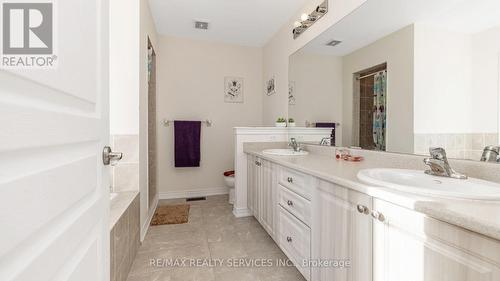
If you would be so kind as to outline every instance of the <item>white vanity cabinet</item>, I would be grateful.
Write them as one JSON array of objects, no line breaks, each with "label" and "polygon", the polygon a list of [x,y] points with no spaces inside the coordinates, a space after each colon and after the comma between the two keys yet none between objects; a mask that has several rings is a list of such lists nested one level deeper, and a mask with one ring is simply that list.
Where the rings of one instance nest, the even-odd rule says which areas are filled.
[{"label": "white vanity cabinet", "polygon": [[313,198],[312,221],[311,229],[312,253],[311,257],[312,267],[312,281],[365,281],[372,280],[372,232],[373,220],[371,216],[372,198],[366,195],[328,182],[320,181]]},{"label": "white vanity cabinet", "polygon": [[276,222],[275,218],[276,214],[276,176],[273,168],[275,164],[257,157],[249,155],[247,159],[247,172],[248,176],[247,191],[248,207],[255,217],[261,224],[271,237],[275,238],[275,226]]},{"label": "white vanity cabinet", "polygon": [[422,214],[378,199],[374,199],[373,209],[381,218],[374,220],[373,237],[373,281],[487,281],[500,280],[500,242],[470,231],[428,217]]},{"label": "white vanity cabinet", "polygon": [[248,206],[254,215],[307,280],[319,281],[500,281],[500,241],[467,230],[429,217],[416,211],[393,204],[336,184],[318,179],[312,176],[271,162],[248,154]]}]

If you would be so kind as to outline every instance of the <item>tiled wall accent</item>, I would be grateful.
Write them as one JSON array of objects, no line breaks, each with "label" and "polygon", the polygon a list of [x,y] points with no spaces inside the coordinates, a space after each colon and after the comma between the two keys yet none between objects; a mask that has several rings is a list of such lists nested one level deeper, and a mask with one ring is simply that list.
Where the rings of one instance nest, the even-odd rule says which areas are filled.
[{"label": "tiled wall accent", "polygon": [[112,147],[113,151],[119,152],[123,152],[123,159],[114,166],[112,168],[112,184],[114,192],[127,191],[139,191],[139,139],[138,135],[112,135],[111,138]]},{"label": "tiled wall accent", "polygon": [[111,281],[126,281],[129,272],[140,245],[140,221],[139,196],[136,196],[135,198],[121,217],[112,229],[110,233],[110,256],[111,266],[110,270],[111,274]]},{"label": "tiled wall accent", "polygon": [[476,133],[472,134],[415,134],[415,154],[429,155],[429,147],[442,147],[446,149],[447,155],[450,158],[454,158],[475,160],[479,160],[482,154],[484,147],[488,145],[498,145],[499,143],[498,134],[494,133]]},{"label": "tiled wall accent", "polygon": [[359,147],[366,149],[374,149],[375,145],[373,139],[373,117],[374,83],[374,76],[370,76],[360,80],[360,108],[359,123],[360,121],[359,130]]}]

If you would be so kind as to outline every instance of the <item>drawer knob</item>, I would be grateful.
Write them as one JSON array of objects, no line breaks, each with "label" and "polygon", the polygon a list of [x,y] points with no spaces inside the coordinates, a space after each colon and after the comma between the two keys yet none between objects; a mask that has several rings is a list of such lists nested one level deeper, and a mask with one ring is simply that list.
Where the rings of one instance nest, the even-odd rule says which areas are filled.
[{"label": "drawer knob", "polygon": [[289,236],[287,236],[286,240],[287,238],[287,242],[291,243],[292,242],[292,238]]},{"label": "drawer knob", "polygon": [[288,200],[287,203],[288,206],[293,206],[293,202],[290,200]]},{"label": "drawer knob", "polygon": [[287,180],[289,183],[293,183],[293,178],[292,177],[288,177]]},{"label": "drawer knob", "polygon": [[385,216],[381,213],[377,211],[372,211],[371,214],[373,218],[381,222],[384,222],[385,220]]},{"label": "drawer knob", "polygon": [[357,207],[357,211],[362,214],[366,214],[365,215],[369,214],[369,210],[368,207],[364,206],[365,205],[358,204]]}]

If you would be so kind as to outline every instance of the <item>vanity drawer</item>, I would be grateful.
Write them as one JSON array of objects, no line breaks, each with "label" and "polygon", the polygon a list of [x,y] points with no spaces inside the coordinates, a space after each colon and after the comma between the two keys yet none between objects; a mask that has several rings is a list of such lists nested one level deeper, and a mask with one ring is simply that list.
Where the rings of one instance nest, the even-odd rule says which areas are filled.
[{"label": "vanity drawer", "polygon": [[311,192],[313,180],[313,177],[299,172],[294,170],[283,167],[280,167],[279,172],[279,182],[281,185],[286,187],[303,197],[311,201]]},{"label": "vanity drawer", "polygon": [[311,205],[309,201],[293,192],[280,184],[278,186],[279,197],[278,201],[281,206],[292,214],[308,226],[310,226],[311,214]]},{"label": "vanity drawer", "polygon": [[310,279],[310,267],[304,265],[304,261],[310,261],[310,228],[301,222],[286,210],[280,206],[279,208],[279,244],[283,251],[294,264],[304,277],[308,280]]}]

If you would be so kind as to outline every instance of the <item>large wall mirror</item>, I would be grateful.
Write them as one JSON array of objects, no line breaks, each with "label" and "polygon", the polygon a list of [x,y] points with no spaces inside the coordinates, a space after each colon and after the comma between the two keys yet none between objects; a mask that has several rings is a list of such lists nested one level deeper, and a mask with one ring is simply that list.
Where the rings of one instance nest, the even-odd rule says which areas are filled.
[{"label": "large wall mirror", "polygon": [[499,146],[500,20],[500,0],[368,0],[365,4],[317,37],[289,58],[289,118],[293,118],[298,127],[337,123],[336,145],[341,146],[353,146],[365,149],[414,154],[428,154],[429,147],[436,146],[445,147],[449,158],[471,159],[479,161],[485,146]]}]

